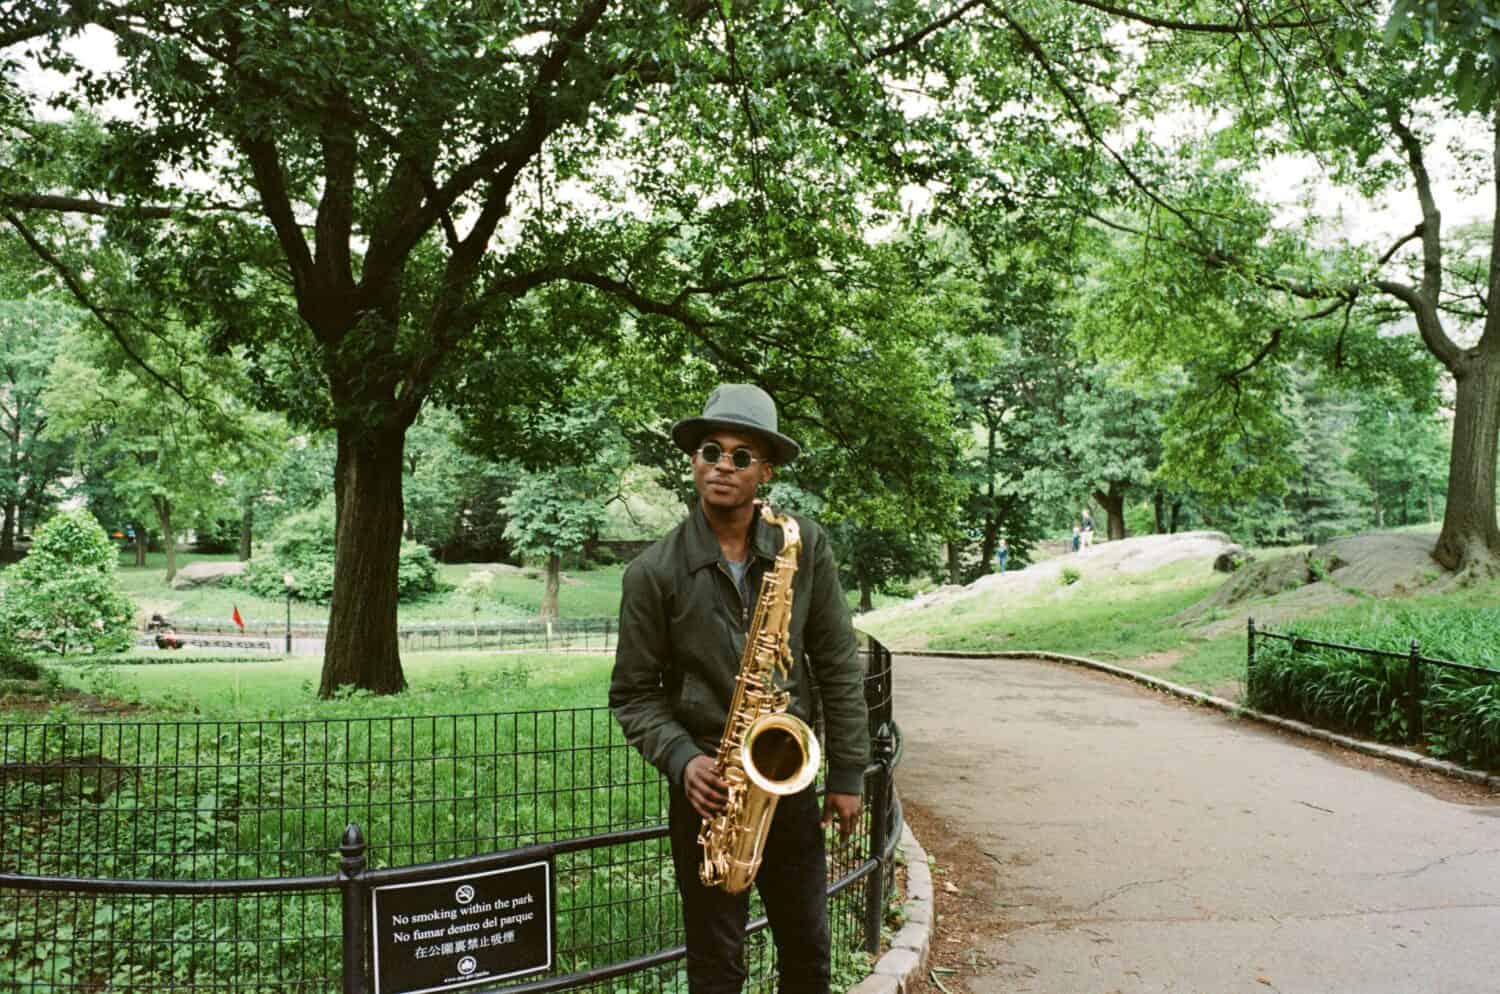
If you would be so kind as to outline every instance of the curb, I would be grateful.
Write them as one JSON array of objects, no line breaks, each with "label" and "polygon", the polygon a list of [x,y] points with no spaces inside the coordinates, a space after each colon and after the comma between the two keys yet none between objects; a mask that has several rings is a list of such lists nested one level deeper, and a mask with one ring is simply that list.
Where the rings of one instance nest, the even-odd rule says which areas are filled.
[{"label": "curb", "polygon": [[904,926],[892,937],[889,948],[876,962],[870,975],[850,989],[848,994],[904,994],[926,966],[930,948],[932,924],[935,916],[931,874],[926,854],[908,825],[903,824],[900,850],[904,853],[907,871],[906,898],[903,908]]},{"label": "curb", "polygon": [[1086,658],[1042,651],[971,652],[939,650],[902,651],[893,649],[891,654],[948,658],[989,659],[1040,659],[1084,667],[1128,679],[1168,694],[1239,717],[1251,719],[1354,751],[1488,787],[1500,787],[1500,776],[1471,769],[1409,750],[1331,732],[1299,721],[1261,712],[1231,701],[1121,667]]}]

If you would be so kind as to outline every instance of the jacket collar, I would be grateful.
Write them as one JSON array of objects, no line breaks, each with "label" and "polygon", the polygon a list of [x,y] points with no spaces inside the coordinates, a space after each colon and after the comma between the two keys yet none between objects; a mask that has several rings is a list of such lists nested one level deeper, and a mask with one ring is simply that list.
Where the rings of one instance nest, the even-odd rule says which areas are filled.
[{"label": "jacket collar", "polygon": [[[721,551],[717,537],[713,532],[700,505],[695,504],[683,531],[685,541],[688,571],[692,572],[720,561]],[[750,547],[756,557],[773,561],[781,550],[781,528],[766,523],[762,518],[758,506],[751,524]]]}]

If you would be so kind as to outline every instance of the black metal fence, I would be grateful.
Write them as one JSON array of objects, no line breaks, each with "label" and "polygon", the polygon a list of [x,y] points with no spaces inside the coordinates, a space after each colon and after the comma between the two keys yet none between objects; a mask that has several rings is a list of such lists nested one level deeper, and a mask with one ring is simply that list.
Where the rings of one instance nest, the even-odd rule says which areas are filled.
[{"label": "black metal fence", "polygon": [[1256,665],[1257,641],[1276,641],[1288,644],[1291,651],[1298,653],[1320,650],[1347,653],[1375,660],[1386,660],[1401,665],[1401,678],[1391,683],[1400,697],[1400,705],[1404,720],[1403,737],[1410,743],[1421,743],[1427,734],[1426,705],[1431,681],[1426,669],[1467,674],[1500,683],[1500,670],[1456,661],[1424,656],[1418,639],[1411,639],[1407,651],[1399,652],[1319,640],[1290,633],[1280,633],[1257,628],[1253,617],[1247,620],[1247,654],[1246,685],[1247,695],[1253,702],[1256,697]]},{"label": "black metal fence", "polygon": [[[0,991],[364,991],[371,980],[371,889],[399,881],[481,871],[527,859],[551,862],[556,898],[555,958],[549,969],[503,987],[507,990],[678,991],[682,935],[666,831],[667,790],[663,779],[626,744],[606,707],[554,711],[349,718],[310,721],[26,723],[0,727]],[[876,950],[901,817],[890,777],[900,753],[891,700],[891,656],[880,643],[866,640],[867,694],[877,757],[867,772],[864,824],[848,843],[830,847],[829,899],[838,970],[858,971],[861,952]],[[751,943],[752,976],[767,990],[775,977],[774,951],[762,932]]]},{"label": "black metal fence", "polygon": [[[477,648],[500,650],[560,650],[612,652],[615,646],[616,622],[611,618],[541,620],[533,619],[492,620],[468,622],[405,623],[398,628],[402,651]],[[197,618],[174,618],[170,620],[171,629],[191,647],[209,647],[280,653],[285,651],[287,637],[319,639],[326,638],[327,621],[294,620],[290,623],[270,621],[247,622],[243,629],[227,620]],[[141,645],[152,643],[152,636],[143,636]]]}]

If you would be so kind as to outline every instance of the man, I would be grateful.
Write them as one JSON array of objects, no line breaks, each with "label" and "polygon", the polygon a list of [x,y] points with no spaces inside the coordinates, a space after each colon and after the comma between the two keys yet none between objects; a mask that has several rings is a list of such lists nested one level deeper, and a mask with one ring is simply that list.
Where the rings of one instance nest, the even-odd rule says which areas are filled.
[{"label": "man", "polygon": [[1008,559],[1008,545],[1006,539],[1001,538],[995,554],[997,566],[997,572],[1002,574],[1006,572]]},{"label": "man", "polygon": [[[681,524],[634,560],[624,575],[617,654],[610,690],[610,705],[628,740],[670,780],[670,839],[686,934],[688,980],[691,994],[739,994],[746,977],[743,949],[749,898],[702,885],[697,872],[703,855],[697,840],[702,821],[722,810],[728,796],[714,764],[762,577],[782,547],[781,529],[760,519],[756,490],[799,453],[799,444],[778,432],[775,403],[754,385],[724,384],[711,393],[701,416],[678,422],[672,429],[673,442],[690,455],[698,504]],[[811,521],[798,516],[802,545],[794,580],[789,640],[794,663],[785,685],[791,696],[789,711],[812,725],[820,704],[824,722],[828,793],[820,818],[814,788],[779,800],[756,883],[771,925],[785,994],[821,994],[829,990],[830,942],[825,893],[827,869],[822,827],[835,821],[846,838],[857,824],[869,745],[861,663],[827,535]]]}]

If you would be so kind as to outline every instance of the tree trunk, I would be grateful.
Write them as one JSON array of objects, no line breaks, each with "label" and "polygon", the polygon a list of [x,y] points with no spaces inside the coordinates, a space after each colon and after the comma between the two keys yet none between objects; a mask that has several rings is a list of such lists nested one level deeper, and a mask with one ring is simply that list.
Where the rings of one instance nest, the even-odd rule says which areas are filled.
[{"label": "tree trunk", "polygon": [[401,473],[405,428],[384,428],[362,432],[342,424],[338,430],[338,449],[335,473],[336,521],[336,555],[334,584],[319,696],[331,697],[342,685],[384,694],[400,692],[406,685],[400,659],[397,626],[398,566],[403,514]]},{"label": "tree trunk", "polygon": [[251,499],[246,501],[242,511],[239,534],[237,557],[239,561],[248,562],[252,556],[252,545],[254,522],[254,501]]},{"label": "tree trunk", "polygon": [[1434,556],[1447,569],[1458,570],[1486,564],[1493,566],[1500,555],[1500,532],[1496,519],[1496,447],[1500,437],[1500,356],[1471,353],[1455,372],[1457,390],[1445,513]]},{"label": "tree trunk", "polygon": [[547,556],[544,591],[540,609],[540,618],[544,621],[556,620],[560,617],[559,604],[561,561],[560,554],[552,553]]},{"label": "tree trunk", "polygon": [[0,520],[0,561],[7,561],[14,552],[18,505],[14,500],[8,500],[4,502],[3,516]]},{"label": "tree trunk", "polygon": [[950,585],[960,585],[962,581],[960,557],[958,545],[956,541],[951,540],[946,543],[947,567]]},{"label": "tree trunk", "polygon": [[154,497],[152,502],[156,509],[161,532],[166,564],[165,580],[169,585],[175,577],[176,568],[175,555],[175,535],[172,524],[172,506],[170,501],[163,497]]},{"label": "tree trunk", "polygon": [[859,578],[858,584],[860,593],[858,607],[858,613],[867,613],[873,609],[873,595],[872,586],[862,574]]},{"label": "tree trunk", "polygon": [[143,569],[146,565],[147,557],[148,537],[144,529],[140,529],[136,531],[135,546],[135,566]]},{"label": "tree trunk", "polygon": [[1167,534],[1167,525],[1165,511],[1166,501],[1164,492],[1157,490],[1153,497],[1153,505],[1156,534]]},{"label": "tree trunk", "polygon": [[1127,485],[1119,481],[1110,481],[1108,493],[1094,491],[1093,496],[1106,513],[1108,541],[1120,540],[1126,537],[1124,513],[1124,501]]},{"label": "tree trunk", "polygon": [[1173,500],[1171,504],[1169,526],[1169,533],[1176,534],[1179,528],[1180,514],[1183,501],[1179,498]]}]

